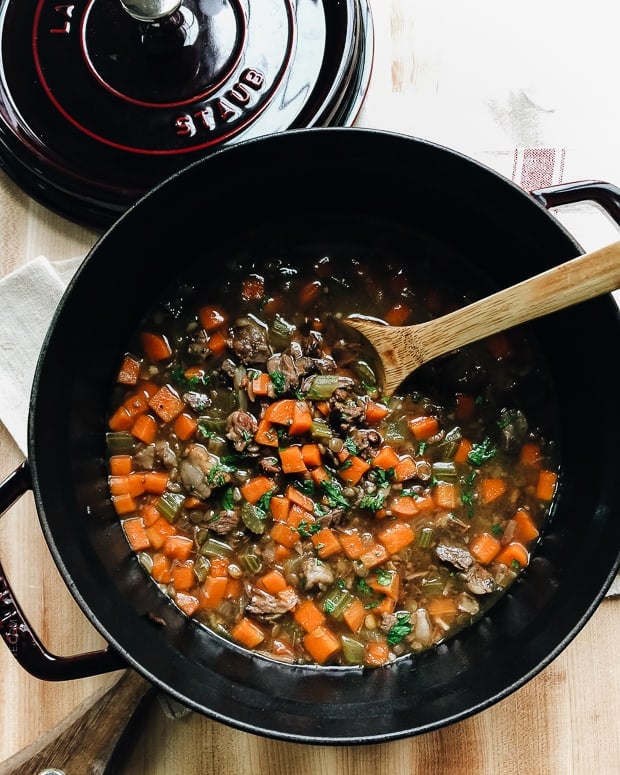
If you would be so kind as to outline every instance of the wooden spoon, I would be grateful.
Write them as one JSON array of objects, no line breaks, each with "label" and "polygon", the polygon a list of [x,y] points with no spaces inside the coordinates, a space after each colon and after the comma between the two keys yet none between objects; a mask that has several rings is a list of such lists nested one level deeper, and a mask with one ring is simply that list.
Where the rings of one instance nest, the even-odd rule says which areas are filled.
[{"label": "wooden spoon", "polygon": [[419,367],[435,357],[522,323],[551,313],[602,294],[612,292],[620,287],[620,240],[595,251],[585,254],[469,305],[433,320],[409,326],[396,327],[355,315],[345,318],[342,322],[358,330],[374,347],[383,370],[383,395],[391,395],[404,379]]},{"label": "wooden spoon", "polygon": [[111,688],[101,690],[88,698],[54,729],[0,765],[0,775],[72,775],[112,775],[116,770],[115,762],[138,710],[148,695],[154,692],[154,687],[134,671],[129,669],[122,673],[120,678]]}]

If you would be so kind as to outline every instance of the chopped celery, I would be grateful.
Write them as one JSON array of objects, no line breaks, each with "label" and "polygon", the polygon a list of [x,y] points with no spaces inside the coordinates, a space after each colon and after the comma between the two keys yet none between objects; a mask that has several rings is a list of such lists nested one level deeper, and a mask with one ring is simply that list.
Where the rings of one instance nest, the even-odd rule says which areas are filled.
[{"label": "chopped celery", "polygon": [[210,567],[210,563],[208,559],[203,556],[199,556],[196,560],[194,566],[194,573],[199,583],[203,583],[206,579],[209,573]]},{"label": "chopped celery", "polygon": [[311,430],[311,434],[314,438],[323,439],[330,439],[332,436],[332,431],[330,427],[326,421],[320,418],[316,418],[312,420]]},{"label": "chopped celery", "polygon": [[110,432],[106,433],[106,441],[108,455],[133,454],[134,450],[134,438],[131,433],[123,431],[118,432]]},{"label": "chopped celery", "polygon": [[329,374],[318,374],[313,377],[306,395],[309,400],[326,400],[330,398],[338,386],[339,378],[337,375]]},{"label": "chopped celery", "polygon": [[170,522],[173,522],[177,517],[185,501],[185,496],[179,493],[167,492],[162,494],[155,506],[162,516]]},{"label": "chopped celery", "polygon": [[324,611],[335,618],[340,619],[344,611],[353,600],[353,596],[345,589],[337,587],[324,599],[323,604]]},{"label": "chopped celery", "polygon": [[429,527],[425,527],[421,529],[418,540],[418,545],[423,548],[427,548],[431,545],[433,534],[433,528]]},{"label": "chopped celery", "polygon": [[208,538],[201,546],[198,554],[201,556],[212,557],[230,557],[233,551],[230,545],[214,538]]},{"label": "chopped celery", "polygon": [[344,660],[349,664],[363,664],[364,660],[364,647],[362,643],[346,634],[341,637]]},{"label": "chopped celery", "polygon": [[454,480],[457,476],[457,472],[455,463],[450,461],[444,461],[440,462],[436,462],[432,464],[432,473],[435,478],[439,480],[446,481]]},{"label": "chopped celery", "polygon": [[241,518],[246,527],[254,533],[257,534],[263,534],[265,530],[265,512],[255,505],[248,502],[244,502],[241,509]]},{"label": "chopped celery", "polygon": [[262,568],[262,559],[255,553],[249,551],[239,555],[239,559],[249,572],[254,573],[259,573]]},{"label": "chopped celery", "polygon": [[274,347],[284,349],[289,345],[292,334],[295,332],[295,325],[289,323],[278,314],[272,322],[269,333],[271,343]]}]

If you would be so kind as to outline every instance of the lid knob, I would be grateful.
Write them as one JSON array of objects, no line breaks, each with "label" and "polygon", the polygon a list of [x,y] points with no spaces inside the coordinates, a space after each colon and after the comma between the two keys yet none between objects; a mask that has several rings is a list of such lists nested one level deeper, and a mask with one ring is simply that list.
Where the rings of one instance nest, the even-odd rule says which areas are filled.
[{"label": "lid knob", "polygon": [[182,0],[120,0],[121,5],[133,18],[141,22],[156,22],[175,13],[180,7]]}]

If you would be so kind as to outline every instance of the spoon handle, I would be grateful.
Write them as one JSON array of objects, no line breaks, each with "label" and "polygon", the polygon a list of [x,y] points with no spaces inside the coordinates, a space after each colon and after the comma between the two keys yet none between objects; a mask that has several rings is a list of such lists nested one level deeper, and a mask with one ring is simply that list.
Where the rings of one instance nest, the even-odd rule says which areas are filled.
[{"label": "spoon handle", "polygon": [[133,670],[126,670],[111,688],[97,693],[76,708],[70,716],[47,734],[0,765],[0,775],[36,775],[61,772],[95,775],[105,775],[136,711],[153,687]]},{"label": "spoon handle", "polygon": [[439,318],[409,327],[423,350],[423,359],[426,361],[462,346],[528,321],[557,311],[602,294],[611,292],[620,287],[620,240],[604,247],[573,259]]}]

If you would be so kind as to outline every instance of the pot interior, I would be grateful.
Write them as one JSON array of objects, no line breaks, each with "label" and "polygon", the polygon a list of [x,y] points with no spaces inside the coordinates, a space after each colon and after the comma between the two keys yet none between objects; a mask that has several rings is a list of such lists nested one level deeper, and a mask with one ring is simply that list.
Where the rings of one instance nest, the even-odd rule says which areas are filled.
[{"label": "pot interior", "polygon": [[483,709],[521,686],[554,658],[587,621],[612,580],[617,567],[620,535],[614,479],[617,454],[612,434],[593,433],[591,415],[600,429],[612,415],[618,390],[606,345],[618,332],[618,313],[611,297],[602,297],[528,325],[546,359],[554,386],[561,453],[560,486],[551,517],[530,566],[483,619],[432,650],[379,669],[292,667],[251,655],[186,618],[147,577],[131,553],[108,496],[105,439],[107,413],[119,359],[143,315],[184,270],[195,266],[216,287],[225,280],[226,258],[241,246],[279,246],[283,254],[297,252],[300,241],[328,253],[337,242],[357,245],[377,262],[388,248],[415,272],[423,244],[427,267],[433,264],[433,250],[455,252],[491,293],[581,253],[579,246],[532,197],[491,171],[452,151],[415,139],[382,132],[353,129],[311,129],[254,140],[217,153],[169,179],[131,208],[93,248],[63,297],[41,354],[31,401],[29,453],[37,505],[45,535],[64,579],[91,622],[124,658],[151,681],[193,709],[241,729],[281,739],[322,744],[386,741],[434,729]]}]

